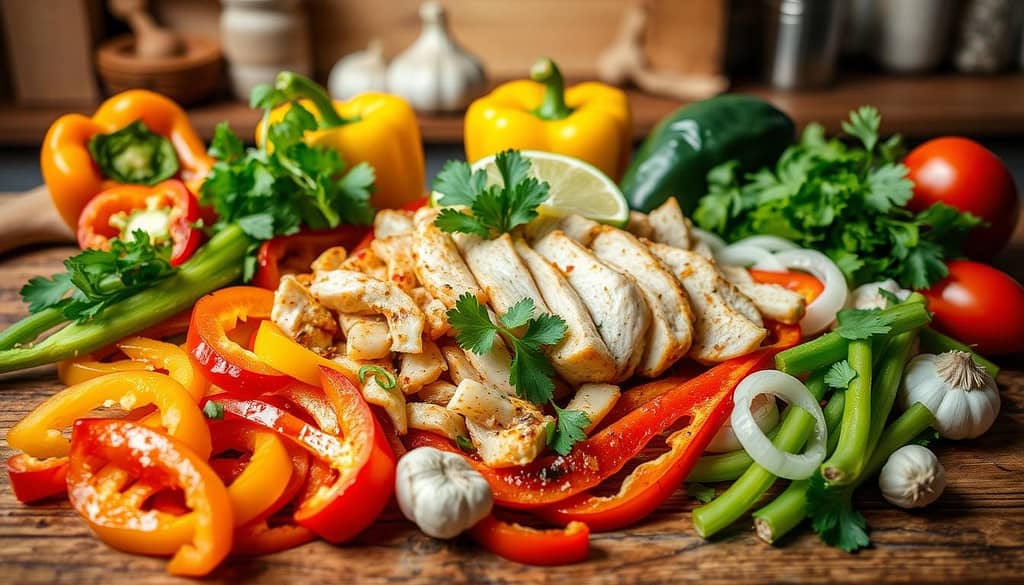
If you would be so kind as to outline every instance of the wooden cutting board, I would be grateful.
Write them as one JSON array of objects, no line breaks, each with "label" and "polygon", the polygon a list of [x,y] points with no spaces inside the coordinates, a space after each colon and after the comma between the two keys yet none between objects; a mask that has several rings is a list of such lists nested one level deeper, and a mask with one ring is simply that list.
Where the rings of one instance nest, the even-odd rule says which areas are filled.
[{"label": "wooden cutting board", "polygon": [[[870,525],[874,547],[851,556],[821,544],[806,527],[774,547],[758,541],[747,519],[711,542],[696,536],[689,515],[695,503],[680,491],[643,523],[625,531],[593,535],[590,558],[584,564],[554,568],[525,567],[499,559],[463,539],[443,543],[425,536],[401,518],[394,508],[353,544],[338,547],[319,542],[264,558],[229,560],[210,577],[211,582],[308,583],[347,582],[552,584],[603,583],[699,583],[706,585],[733,583],[1024,583],[1024,360],[1001,363],[1007,370],[999,378],[1003,400],[1002,411],[992,430],[979,440],[960,443],[940,442],[935,448],[949,475],[949,486],[938,502],[923,511],[905,512],[887,505],[872,484],[861,491],[856,502]],[[165,560],[118,553],[97,540],[65,501],[25,507],[14,499],[6,474],[0,472],[0,583],[160,583],[172,581],[164,572]],[[61,388],[52,366],[1,376],[0,455],[5,461],[12,453],[5,441],[7,431],[41,401]],[[72,248],[56,248],[0,257],[0,328],[25,314],[16,290],[30,277],[55,272]]]}]

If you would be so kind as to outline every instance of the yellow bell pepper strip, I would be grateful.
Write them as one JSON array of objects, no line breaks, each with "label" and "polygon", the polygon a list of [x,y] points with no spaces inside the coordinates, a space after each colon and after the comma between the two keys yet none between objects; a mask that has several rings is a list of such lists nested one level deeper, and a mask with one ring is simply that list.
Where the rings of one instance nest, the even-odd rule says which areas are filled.
[{"label": "yellow bell pepper strip", "polygon": [[[174,554],[166,569],[171,575],[202,576],[213,570],[230,552],[233,532],[232,506],[227,489],[203,458],[183,443],[153,429],[126,421],[98,419],[77,420],[72,433],[71,452],[68,473],[69,497],[73,506],[85,519],[104,542],[118,549],[147,554]],[[121,481],[102,482],[105,469],[115,468],[114,476],[128,475],[164,487],[177,487],[182,490],[189,513],[177,516],[154,510],[146,510],[140,505],[147,490],[131,489],[126,494],[119,491]],[[186,532],[191,537],[183,542]]]},{"label": "yellow bell pepper strip", "polygon": [[319,386],[321,382],[320,367],[326,367],[342,373],[351,380],[358,380],[358,373],[350,370],[340,363],[326,358],[312,351],[295,341],[270,320],[260,322],[253,344],[253,352],[262,362],[275,369],[310,385]]},{"label": "yellow bell pepper strip", "polygon": [[278,74],[271,104],[275,106],[257,127],[255,141],[259,147],[267,142],[268,149],[274,145],[266,140],[266,119],[272,124],[284,118],[293,106],[289,104],[277,106],[281,101],[297,102],[317,118],[320,129],[306,133],[305,142],[310,145],[328,147],[338,151],[350,166],[365,162],[374,168],[375,176],[375,188],[370,203],[376,208],[398,208],[423,196],[425,183],[425,166],[423,149],[417,118],[410,105],[400,97],[385,93],[369,92],[361,94],[348,101],[332,101],[324,89],[310,79],[288,71]]},{"label": "yellow bell pepper strip", "polygon": [[465,117],[464,138],[467,160],[471,163],[508,149],[549,151],[575,157],[591,164],[617,182],[625,171],[632,148],[631,133],[631,116],[627,97],[623,90],[597,82],[585,82],[566,89],[561,73],[553,61],[542,57],[531,69],[532,80],[518,80],[503,84],[489,94],[474,101],[468,109]]},{"label": "yellow bell pepper strip", "polygon": [[117,343],[116,347],[130,359],[111,362],[98,361],[88,356],[82,359],[68,360],[58,363],[58,376],[65,385],[74,385],[106,374],[157,369],[166,371],[170,377],[181,384],[197,404],[202,400],[207,390],[208,384],[202,374],[196,370],[186,351],[177,345],[143,337],[131,337]]},{"label": "yellow bell pepper strip", "polygon": [[289,484],[293,470],[291,457],[284,443],[275,432],[264,429],[242,420],[235,419],[210,422],[210,429],[214,455],[231,450],[251,454],[242,471],[228,486],[228,494],[231,501],[235,526],[240,526],[258,518],[276,503]]},{"label": "yellow bell pepper strip", "polygon": [[153,372],[140,371],[110,374],[69,387],[49,398],[12,428],[7,435],[8,446],[36,458],[59,457],[68,455],[69,443],[61,431],[94,410],[112,403],[128,410],[151,404],[155,405],[160,413],[160,423],[170,435],[188,446],[205,459],[211,453],[211,443],[206,419],[189,393],[177,382],[167,376]]},{"label": "yellow bell pepper strip", "polygon": [[63,115],[54,122],[43,141],[40,158],[42,173],[54,204],[63,219],[72,230],[76,229],[80,212],[93,196],[117,184],[132,183],[152,185],[171,177],[180,177],[194,194],[212,166],[213,162],[183,109],[173,101],[157,93],[141,89],[122,92],[105,101],[91,117],[78,114]]}]

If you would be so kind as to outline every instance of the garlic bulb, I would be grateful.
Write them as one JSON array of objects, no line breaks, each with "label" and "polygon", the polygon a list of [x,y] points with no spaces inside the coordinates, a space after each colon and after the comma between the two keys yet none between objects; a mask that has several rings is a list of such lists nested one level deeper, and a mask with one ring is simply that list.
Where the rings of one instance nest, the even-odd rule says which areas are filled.
[{"label": "garlic bulb", "polygon": [[935,418],[935,427],[942,437],[950,439],[976,438],[990,428],[1000,410],[1000,398],[997,385],[990,375],[974,361],[970,353],[962,351],[951,351],[939,355],[925,354],[917,355],[908,365],[900,388],[899,399],[904,410],[918,401],[927,407]]},{"label": "garlic bulb", "polygon": [[899,287],[899,285],[893,280],[889,279],[883,281],[868,283],[862,285],[853,290],[851,297],[852,306],[856,309],[861,309],[886,308],[888,305],[888,300],[878,291],[881,289],[893,294],[901,301],[905,300],[910,295],[910,291]]},{"label": "garlic bulb", "polygon": [[461,48],[449,35],[445,10],[438,2],[431,1],[421,4],[420,13],[423,25],[420,36],[411,46],[393,60],[387,72],[387,86],[389,91],[406,99],[416,110],[426,112],[455,112],[464,108],[487,87],[483,67],[478,59]]},{"label": "garlic bulb", "polygon": [[[774,428],[779,423],[779,413],[775,397],[769,394],[761,394],[754,398],[751,404],[751,412],[757,425],[763,432],[767,432]],[[706,451],[712,453],[724,453],[738,450],[742,447],[732,428],[731,420],[727,419],[708,445]]]},{"label": "garlic bulb", "polygon": [[421,447],[408,452],[399,460],[396,471],[396,498],[403,515],[429,536],[445,539],[452,538],[474,525],[490,513],[493,505],[493,497],[489,483],[462,456],[428,447]]},{"label": "garlic bulb", "polygon": [[329,75],[328,84],[329,93],[334,99],[347,100],[359,94],[371,91],[385,91],[386,85],[387,64],[384,58],[381,41],[373,38],[365,50],[349,54],[340,59],[333,67]]},{"label": "garlic bulb", "polygon": [[910,444],[899,449],[891,455],[881,470],[879,477],[879,484],[883,497],[893,505],[903,508],[923,507],[935,501],[942,493],[946,485],[946,478],[944,468],[932,451],[920,445]]}]

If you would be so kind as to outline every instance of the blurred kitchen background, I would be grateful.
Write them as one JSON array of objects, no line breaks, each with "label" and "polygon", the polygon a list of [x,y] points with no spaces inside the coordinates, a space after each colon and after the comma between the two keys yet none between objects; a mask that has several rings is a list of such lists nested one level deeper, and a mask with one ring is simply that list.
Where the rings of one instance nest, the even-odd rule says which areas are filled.
[{"label": "blurred kitchen background", "polygon": [[885,131],[916,139],[956,133],[979,139],[1005,159],[1022,185],[1024,179],[1024,0],[445,0],[425,3],[407,0],[0,0],[0,192],[17,192],[41,184],[36,153],[47,128],[58,115],[70,111],[91,112],[105,95],[134,86],[165,92],[185,104],[198,130],[208,139],[218,121],[227,120],[239,134],[250,136],[260,114],[247,106],[247,91],[256,83],[269,82],[281,68],[312,74],[340,98],[367,89],[383,89],[403,95],[419,109],[430,178],[446,158],[461,158],[462,109],[473,98],[499,82],[525,77],[537,56],[554,57],[571,82],[598,78],[629,87],[636,137],[644,136],[659,119],[684,103],[729,90],[768,98],[801,124],[820,120],[833,132],[849,110],[866,103],[879,107]]}]

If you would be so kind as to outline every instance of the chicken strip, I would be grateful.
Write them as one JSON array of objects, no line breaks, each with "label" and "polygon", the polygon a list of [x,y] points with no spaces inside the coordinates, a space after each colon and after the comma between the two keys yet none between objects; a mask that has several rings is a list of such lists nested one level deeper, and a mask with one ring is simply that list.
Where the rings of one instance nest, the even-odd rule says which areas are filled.
[{"label": "chicken strip", "polygon": [[427,332],[430,339],[435,340],[447,334],[451,329],[447,317],[447,308],[438,300],[432,297],[428,291],[422,287],[416,287],[409,293],[426,317]]},{"label": "chicken strip", "polygon": [[644,244],[630,233],[604,225],[590,245],[595,255],[609,265],[635,279],[651,311],[652,319],[643,356],[638,373],[648,377],[657,377],[672,365],[687,354],[692,344],[694,319],[689,300],[678,280]]},{"label": "chicken strip", "polygon": [[410,235],[395,235],[382,238],[375,238],[371,243],[371,247],[376,255],[386,263],[386,277],[388,281],[397,285],[408,293],[419,285],[415,272],[415,261],[412,249],[414,238]]},{"label": "chicken strip", "polygon": [[312,294],[321,304],[341,313],[378,314],[384,316],[387,321],[392,341],[391,350],[403,353],[422,353],[422,338],[426,318],[411,297],[396,285],[372,277],[362,273],[348,270],[334,270],[317,273],[311,287]]},{"label": "chicken strip", "polygon": [[646,214],[636,211],[630,211],[627,223],[624,229],[628,232],[639,238],[650,238],[653,233],[653,226],[650,219]]},{"label": "chicken strip", "polygon": [[674,197],[670,197],[662,205],[650,212],[648,217],[652,230],[652,234],[649,238],[655,242],[687,250],[692,249],[695,242],[692,232],[692,226],[687,218],[683,214],[678,202]]},{"label": "chicken strip", "polygon": [[625,380],[631,376],[643,357],[646,334],[651,323],[651,313],[633,278],[620,273],[597,259],[592,252],[557,229],[533,244],[533,249],[558,268],[578,294],[588,311],[616,364],[616,377],[605,382]]},{"label": "chicken strip", "polygon": [[552,313],[562,318],[567,324],[566,335],[559,344],[550,349],[550,355],[554,367],[559,374],[571,383],[576,384],[584,382],[603,381],[615,378],[616,364],[607,346],[601,337],[583,301],[558,269],[532,249],[520,238],[515,243],[516,251],[526,264]]},{"label": "chicken strip", "polygon": [[540,239],[555,230],[561,230],[568,236],[587,247],[601,224],[590,219],[577,214],[571,214],[562,217],[548,216],[541,216],[529,223],[526,227],[526,235],[528,240],[532,242]]},{"label": "chicken strip", "polygon": [[274,295],[271,318],[284,332],[304,346],[322,353],[332,346],[334,336],[339,332],[339,326],[332,313],[318,302],[310,292],[293,275],[284,275]]},{"label": "chicken strip", "polygon": [[447,308],[453,308],[458,298],[465,293],[471,293],[480,303],[487,303],[487,297],[474,278],[472,273],[463,260],[455,244],[449,236],[433,225],[438,210],[425,207],[416,213],[414,221],[416,230],[416,236],[413,241],[413,249],[415,273],[419,281],[435,299],[439,300]]},{"label": "chicken strip", "polygon": [[[386,263],[370,248],[368,247],[354,252],[343,261],[338,268],[332,268],[360,272],[380,280],[387,280],[387,268]],[[316,273],[330,271],[321,268],[316,270]],[[327,265],[319,265],[324,267]]]},{"label": "chicken strip", "polygon": [[414,232],[413,213],[408,211],[389,209],[382,209],[377,212],[374,219],[374,232],[375,238],[387,238],[393,236],[409,235]]},{"label": "chicken strip", "polygon": [[751,299],[763,317],[785,324],[794,324],[799,322],[805,313],[806,301],[802,295],[777,284],[761,283],[756,283],[745,268],[731,266],[720,266],[720,270],[725,277],[739,289],[739,291]]},{"label": "chicken strip", "polygon": [[747,354],[756,349],[767,335],[767,331],[734,309],[718,292],[724,279],[711,261],[695,252],[655,243],[647,243],[652,251],[672,272],[679,280],[693,304],[696,325],[694,342],[690,350],[690,357],[705,363],[716,363]]},{"label": "chicken strip", "polygon": [[347,356],[354,360],[365,360],[382,359],[388,357],[391,351],[392,340],[386,320],[378,315],[359,315],[343,313],[339,313],[338,320],[346,340],[345,347]]},{"label": "chicken strip", "polygon": [[455,234],[453,238],[478,284],[483,288],[492,309],[500,313],[508,312],[516,303],[525,298],[531,299],[535,307],[535,314],[550,312],[529,271],[517,253],[509,234],[503,234],[498,238],[486,240],[474,235],[464,234]]}]

